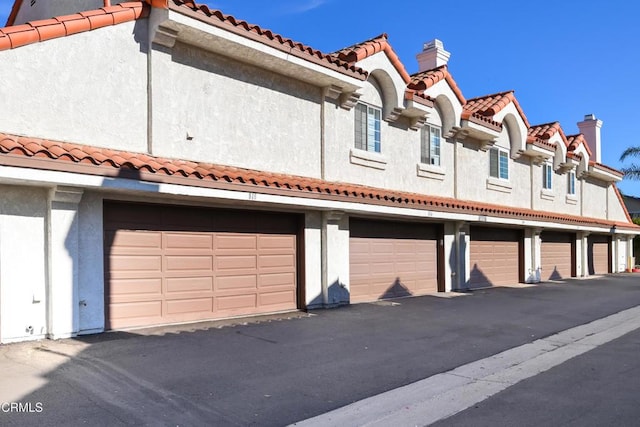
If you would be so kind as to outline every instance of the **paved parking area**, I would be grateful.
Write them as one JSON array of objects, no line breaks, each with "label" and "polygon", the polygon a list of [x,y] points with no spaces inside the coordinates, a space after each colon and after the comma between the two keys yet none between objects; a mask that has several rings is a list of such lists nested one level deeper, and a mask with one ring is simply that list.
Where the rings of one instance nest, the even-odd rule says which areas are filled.
[{"label": "paved parking area", "polygon": [[555,333],[640,305],[640,276],[628,274],[594,279],[542,284],[534,287],[479,290],[458,298],[421,297],[398,300],[399,304],[361,304],[329,310],[320,310],[286,319],[221,327],[203,325],[124,333],[112,333],[54,342],[26,343],[0,347],[0,400],[33,404],[34,412],[0,412],[0,424],[15,425],[284,425],[321,414],[348,404],[455,368]]}]

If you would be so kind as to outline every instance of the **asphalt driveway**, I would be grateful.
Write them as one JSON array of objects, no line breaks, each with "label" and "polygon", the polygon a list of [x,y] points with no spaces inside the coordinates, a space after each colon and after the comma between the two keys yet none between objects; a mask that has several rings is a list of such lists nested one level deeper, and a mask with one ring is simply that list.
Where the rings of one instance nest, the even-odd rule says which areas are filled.
[{"label": "asphalt driveway", "polygon": [[640,274],[543,284],[532,287],[479,290],[463,296],[448,298],[430,296],[397,300],[397,304],[361,304],[274,320],[218,328],[216,324],[124,333],[112,333],[55,342],[26,343],[0,347],[0,400],[33,404],[32,412],[0,411],[1,425],[284,425],[320,414],[358,400],[450,370],[459,366],[640,304]]}]

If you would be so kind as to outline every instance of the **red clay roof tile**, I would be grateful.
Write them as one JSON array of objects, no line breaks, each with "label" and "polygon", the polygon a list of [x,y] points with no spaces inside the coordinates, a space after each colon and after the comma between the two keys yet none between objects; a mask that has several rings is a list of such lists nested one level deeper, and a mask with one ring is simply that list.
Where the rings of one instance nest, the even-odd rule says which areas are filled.
[{"label": "red clay roof tile", "polygon": [[232,188],[239,189],[249,185],[256,192],[261,188],[270,188],[265,192],[286,191],[288,195],[307,197],[321,196],[346,201],[370,203],[382,203],[386,205],[422,208],[444,212],[471,212],[482,215],[493,215],[503,217],[609,227],[613,225],[635,230],[639,227],[629,223],[612,221],[519,208],[412,193],[381,189],[352,184],[331,182],[305,177],[263,172],[227,166],[155,157],[145,154],[105,149],[48,140],[0,134],[0,164],[11,164],[12,160],[27,158],[45,158],[50,163],[27,166],[55,170],[64,170],[63,166],[57,166],[55,162],[62,161],[78,164],[92,163],[82,173],[98,175],[108,175],[108,171],[113,169],[128,170],[149,173],[144,177],[136,174],[136,179],[147,179],[153,181],[153,175],[179,176],[189,181],[180,183],[188,185],[211,185],[204,182],[210,180],[241,186]]},{"label": "red clay roof tile", "polygon": [[567,136],[568,150],[571,152],[576,150],[581,144],[585,149],[591,158],[592,153],[585,139],[583,134],[577,134],[575,135],[571,135]]},{"label": "red clay roof tile", "polygon": [[406,83],[410,83],[411,79],[404,66],[388,41],[388,35],[384,33],[376,37],[339,50],[331,55],[353,65],[354,64],[379,52],[384,52],[387,56],[394,67]]},{"label": "red clay roof tile", "polygon": [[408,87],[418,91],[424,91],[439,82],[439,81],[446,80],[460,102],[463,106],[466,102],[466,101],[461,91],[448,70],[447,64],[439,67],[412,75]]},{"label": "red clay roof tile", "polygon": [[525,124],[527,128],[531,128],[527,118],[514,95],[514,91],[506,91],[499,93],[468,99],[464,108],[476,113],[486,116],[492,117],[511,103],[513,103]]},{"label": "red clay roof tile", "polygon": [[[148,13],[148,7],[144,1],[121,3],[114,6],[85,12],[48,19],[33,21],[25,24],[0,28],[0,50],[7,50],[34,43],[70,35],[120,23],[135,20],[142,17],[146,17]],[[15,20],[14,15],[8,22]]]}]

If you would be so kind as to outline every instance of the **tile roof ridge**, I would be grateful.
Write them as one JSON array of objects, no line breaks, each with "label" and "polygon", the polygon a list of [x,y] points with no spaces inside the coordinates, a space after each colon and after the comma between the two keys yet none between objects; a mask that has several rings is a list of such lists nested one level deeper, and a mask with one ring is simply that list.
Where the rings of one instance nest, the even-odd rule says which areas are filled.
[{"label": "tile roof ridge", "polygon": [[398,72],[406,84],[410,83],[411,79],[404,65],[389,42],[387,33],[383,33],[375,37],[344,48],[332,53],[331,56],[338,58],[350,64],[354,64],[378,53],[384,52],[393,66]]},{"label": "tile roof ridge", "polygon": [[510,94],[514,95],[515,91],[516,90],[505,90],[507,91],[503,91],[489,94],[475,97],[471,98],[468,99],[468,102],[475,101],[483,100],[495,97],[502,96],[500,97],[506,96]]},{"label": "tile roof ridge", "polygon": [[444,64],[427,70],[424,70],[411,74],[412,79],[418,79],[425,75],[428,75],[439,71],[448,72],[448,64]]},{"label": "tile roof ridge", "polygon": [[[264,187],[263,191],[270,192],[286,190],[332,197],[358,198],[375,204],[413,206],[444,212],[455,212],[462,213],[475,212],[502,217],[514,217],[535,220],[552,220],[583,224],[610,225],[616,223],[608,220],[492,204],[482,202],[377,188],[356,184],[326,181],[316,178],[268,172],[229,166],[158,157],[143,153],[130,152],[23,136],[18,136],[0,133],[0,164],[56,170],[65,170],[77,173],[114,176],[107,168],[122,170],[125,178],[127,171],[149,174],[145,177],[138,175],[136,179],[163,181],[163,176],[195,180],[189,185],[209,186],[216,181],[218,186],[233,185],[244,185]],[[640,229],[639,225],[619,222],[619,226],[631,229]],[[24,163],[23,157],[33,158],[31,163]],[[69,164],[76,164],[75,169],[69,169]],[[54,166],[51,162],[64,162]],[[177,181],[183,186],[184,181]]]},{"label": "tile roof ridge", "polygon": [[122,23],[136,20],[147,16],[149,9],[145,1],[130,1],[111,6],[48,19],[31,21],[24,24],[0,28],[0,51],[17,48],[26,45],[89,31],[99,28],[116,25]]},{"label": "tile roof ridge", "polygon": [[408,88],[419,91],[424,91],[443,80],[447,82],[458,99],[461,105],[465,105],[467,101],[454,79],[449,70],[447,64],[444,64],[435,68],[416,73],[410,76],[410,80],[408,83]]},{"label": "tile roof ridge", "polygon": [[368,72],[345,61],[332,54],[328,54],[304,44],[283,36],[273,31],[234,17],[217,9],[212,9],[205,5],[198,4],[191,0],[170,0],[167,7],[171,10],[186,14],[203,22],[234,32],[239,35],[252,39],[292,54],[302,54],[301,58],[313,58],[321,65],[343,72],[362,80],[366,79]]}]

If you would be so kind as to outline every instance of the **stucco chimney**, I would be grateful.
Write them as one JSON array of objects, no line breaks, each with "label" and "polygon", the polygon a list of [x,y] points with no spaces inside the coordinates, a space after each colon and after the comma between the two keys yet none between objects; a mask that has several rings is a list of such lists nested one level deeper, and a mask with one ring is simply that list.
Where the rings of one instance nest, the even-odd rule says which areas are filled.
[{"label": "stucco chimney", "polygon": [[601,155],[601,129],[603,122],[596,118],[594,114],[588,114],[584,116],[584,121],[577,123],[580,133],[582,133],[591,151],[593,159],[590,159],[600,163],[602,162]]},{"label": "stucco chimney", "polygon": [[433,69],[443,65],[447,64],[450,56],[449,52],[445,50],[442,41],[435,39],[423,44],[423,51],[416,56],[419,66],[419,72]]}]

